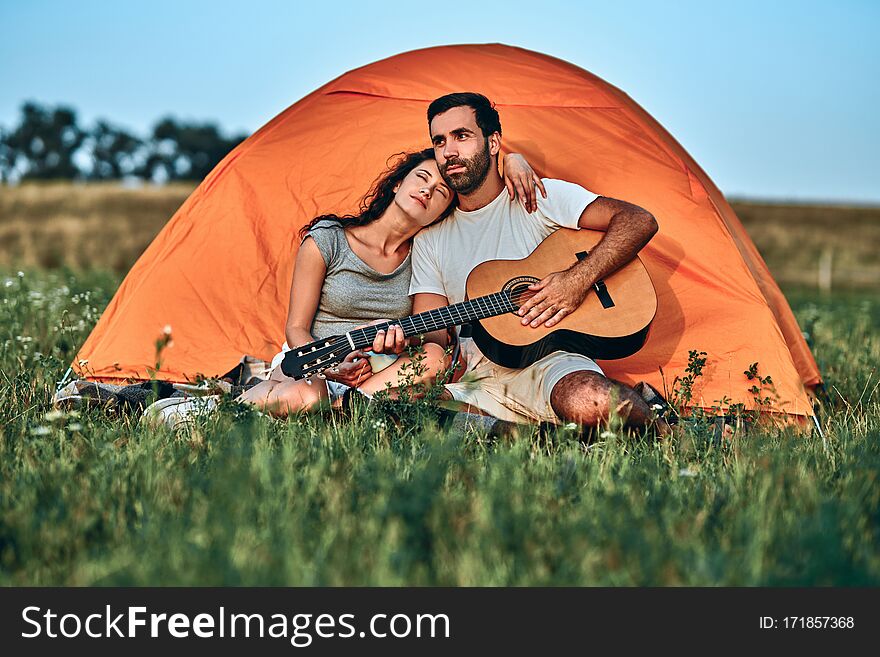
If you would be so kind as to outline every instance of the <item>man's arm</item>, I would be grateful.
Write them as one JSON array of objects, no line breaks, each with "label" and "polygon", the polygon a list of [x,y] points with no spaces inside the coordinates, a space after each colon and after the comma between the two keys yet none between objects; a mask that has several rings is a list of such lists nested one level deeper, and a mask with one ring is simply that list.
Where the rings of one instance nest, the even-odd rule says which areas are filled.
[{"label": "man's arm", "polygon": [[[412,313],[416,314],[449,305],[447,297],[439,294],[429,293],[416,293],[413,297],[413,302]],[[448,333],[446,329],[442,329],[425,334],[425,341],[437,343],[445,349],[448,342]]]},{"label": "man's arm", "polygon": [[592,286],[633,259],[657,231],[658,225],[653,215],[639,206],[615,199],[600,197],[589,204],[581,214],[578,225],[583,228],[606,231],[603,238],[590,253],[588,257],[564,271],[551,274],[529,288],[538,292],[517,311],[522,317],[521,324],[536,327],[546,324],[550,328],[579,306]]},{"label": "man's arm", "polygon": [[585,208],[578,223],[581,228],[605,231],[605,234],[587,258],[575,264],[571,269],[582,272],[583,280],[587,289],[635,258],[658,230],[657,222],[651,213],[636,205],[620,200],[603,197],[599,197]]}]

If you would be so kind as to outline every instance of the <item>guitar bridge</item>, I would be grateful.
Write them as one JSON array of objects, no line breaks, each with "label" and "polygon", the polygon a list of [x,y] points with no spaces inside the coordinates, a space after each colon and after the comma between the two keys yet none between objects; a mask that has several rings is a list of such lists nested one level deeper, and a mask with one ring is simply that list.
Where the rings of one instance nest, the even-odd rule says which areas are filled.
[{"label": "guitar bridge", "polygon": [[[592,285],[603,308],[607,309],[615,306],[615,304],[607,289],[604,281],[601,280]],[[589,255],[589,251],[583,251],[576,254],[578,261],[582,261]]]}]

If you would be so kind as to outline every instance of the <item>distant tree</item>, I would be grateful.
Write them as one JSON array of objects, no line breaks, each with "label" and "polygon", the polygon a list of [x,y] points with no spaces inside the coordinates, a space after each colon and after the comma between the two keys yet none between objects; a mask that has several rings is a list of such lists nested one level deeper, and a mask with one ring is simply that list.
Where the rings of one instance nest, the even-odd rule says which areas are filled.
[{"label": "distant tree", "polygon": [[245,134],[226,139],[214,123],[178,123],[173,117],[166,117],[158,122],[153,128],[149,150],[139,174],[148,179],[185,180],[202,180],[230,150],[244,140]]},{"label": "distant tree", "polygon": [[3,141],[5,150],[4,161],[12,163],[10,171],[20,164],[22,168],[21,179],[72,179],[78,177],[80,172],[74,161],[74,156],[83,144],[85,134],[77,124],[75,110],[61,106],[53,108],[45,107],[32,102],[27,102],[21,108],[21,123],[7,135]]},{"label": "distant tree", "polygon": [[139,152],[144,146],[143,140],[129,133],[123,129],[112,125],[104,120],[98,120],[93,129],[86,135],[85,144],[90,154],[92,163],[87,175],[90,180],[117,180],[136,172]]},{"label": "distant tree", "polygon": [[10,130],[0,129],[0,183],[18,180],[87,178],[91,180],[111,180],[133,175],[155,181],[202,180],[227,153],[245,139],[246,134],[226,138],[214,123],[179,122],[170,116],[158,121],[148,139],[143,139],[105,120],[99,120],[88,132],[78,125],[75,110],[63,106],[51,107],[32,102],[22,104],[20,124]]},{"label": "distant tree", "polygon": [[0,127],[0,183],[7,183],[11,180],[15,165],[16,155],[13,149],[7,144],[8,134],[4,128]]}]

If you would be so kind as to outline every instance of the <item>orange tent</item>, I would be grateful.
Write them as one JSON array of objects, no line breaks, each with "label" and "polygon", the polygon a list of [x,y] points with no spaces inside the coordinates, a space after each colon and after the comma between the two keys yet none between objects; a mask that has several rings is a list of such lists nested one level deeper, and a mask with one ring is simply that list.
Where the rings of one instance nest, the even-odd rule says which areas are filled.
[{"label": "orange tent", "polygon": [[495,101],[502,119],[504,150],[522,152],[542,176],[574,181],[599,194],[631,201],[653,212],[661,229],[641,254],[658,292],[659,310],[645,346],[631,358],[600,363],[610,377],[632,384],[643,379],[661,389],[686,372],[689,350],[707,351],[708,363],[695,389],[694,403],[706,406],[724,398],[753,407],[744,370],[757,361],[760,374],[772,376],[776,391],[774,410],[801,416],[813,414],[808,390],[820,382],[820,373],[786,301],[748,235],[719,190],[672,136],[624,93],[585,70],[546,55],[498,44],[438,47],[404,53],[346,73],[288,108],[232,151],[201,183],[132,268],[78,355],[75,367],[80,375],[106,380],[149,378],[156,361],[156,341],[166,325],[172,326],[173,344],[164,351],[157,378],[180,381],[226,373],[247,353],[268,360],[281,345],[299,227],[321,213],[352,211],[393,152],[430,146],[425,111],[431,99],[453,91],[477,90]]}]

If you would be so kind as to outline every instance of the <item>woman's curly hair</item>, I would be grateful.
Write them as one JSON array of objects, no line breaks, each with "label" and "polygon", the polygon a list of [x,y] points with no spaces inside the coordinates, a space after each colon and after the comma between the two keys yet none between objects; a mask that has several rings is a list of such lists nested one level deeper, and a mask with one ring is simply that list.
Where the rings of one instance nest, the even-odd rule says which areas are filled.
[{"label": "woman's curly hair", "polygon": [[[402,152],[391,156],[387,162],[388,169],[375,181],[366,195],[361,201],[358,214],[348,214],[344,215],[328,214],[316,217],[300,229],[300,237],[304,239],[307,234],[318,222],[326,220],[334,221],[345,227],[363,226],[376,220],[386,211],[393,201],[395,194],[394,188],[414,169],[423,162],[435,157],[433,149],[429,148],[421,151],[411,152]],[[451,214],[454,209],[454,202],[450,202],[448,206],[437,220],[441,220]]]}]

